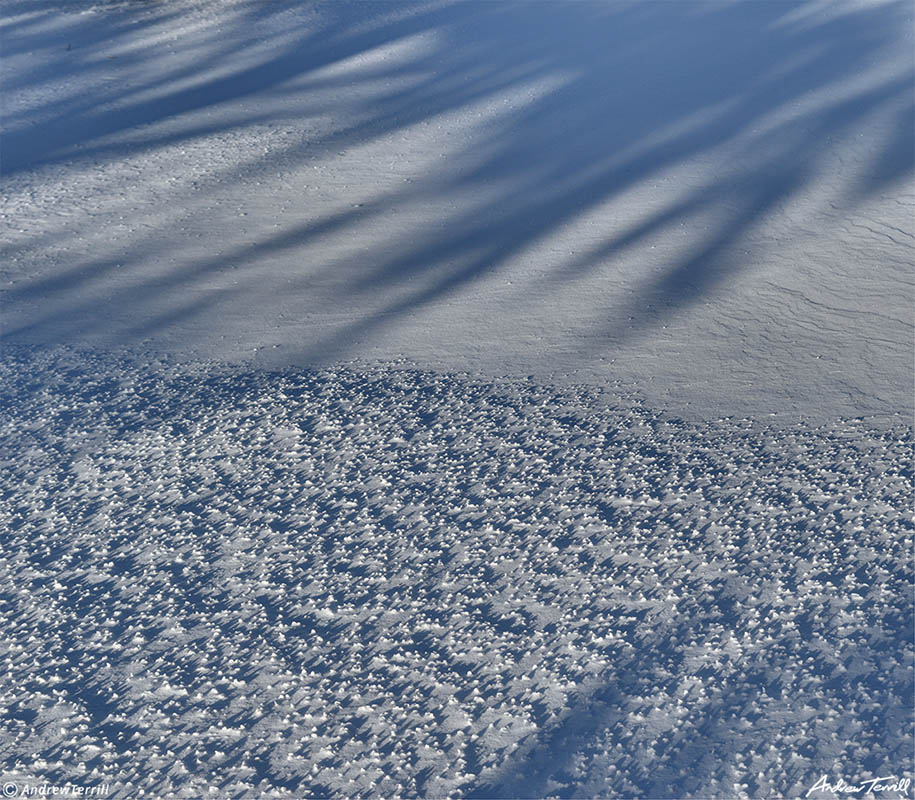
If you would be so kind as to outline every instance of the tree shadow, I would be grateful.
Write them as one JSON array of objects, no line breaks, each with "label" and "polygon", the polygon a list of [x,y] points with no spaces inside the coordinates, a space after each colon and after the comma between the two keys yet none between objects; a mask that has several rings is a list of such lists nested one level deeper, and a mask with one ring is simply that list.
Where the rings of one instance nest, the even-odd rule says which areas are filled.
[{"label": "tree shadow", "polygon": [[[205,149],[203,173],[166,197],[227,232],[228,211],[206,207],[207,192],[317,172],[315,190],[342,180],[327,172],[327,157],[403,137],[402,155],[432,133],[435,142],[416,145],[428,166],[396,185],[361,174],[367,185],[340,194],[350,205],[300,198],[302,221],[253,230],[204,258],[174,216],[137,228],[128,241],[22,279],[3,293],[7,308],[32,307],[4,330],[6,337],[45,341],[102,335],[121,342],[160,334],[230,310],[271,315],[271,294],[281,293],[289,309],[355,308],[349,320],[308,331],[296,358],[304,363],[339,358],[355,342],[462,292],[486,292],[492,279],[520,278],[503,300],[509,314],[578,281],[606,278],[611,301],[603,311],[601,343],[618,342],[649,330],[726,284],[754,263],[745,250],[754,233],[800,198],[830,167],[838,143],[852,140],[872,122],[894,121],[877,154],[852,169],[832,196],[834,207],[850,209],[912,173],[912,59],[898,59],[900,36],[912,16],[905,2],[843,8],[828,14],[778,3],[472,3],[336,4],[313,11],[299,31],[285,22],[298,19],[295,3],[236,5],[217,26],[195,21],[173,53],[152,50],[140,31],[162,38],[179,17],[166,5],[144,6],[142,15],[129,5],[62,24],[45,3],[21,1],[5,9],[4,47],[12,55],[42,46],[54,55],[43,65],[11,75],[11,88],[37,98],[13,107],[2,142],[3,174],[16,181],[66,168],[152,157],[253,130],[290,128],[270,152],[224,159]],[[73,245],[79,232],[47,224],[39,235],[8,244],[7,255],[25,262],[44,247]],[[124,81],[92,77],[103,72],[111,51],[124,66]],[[659,259],[648,252],[661,237],[683,244]],[[60,94],[45,85],[66,69],[75,78]],[[141,220],[128,191],[116,207]],[[336,120],[323,131],[301,123],[330,115]],[[461,133],[447,150],[443,126]]]},{"label": "tree shadow", "polygon": [[[723,591],[693,619],[665,620],[652,612],[626,640],[632,646],[596,684],[579,691],[555,720],[502,763],[490,778],[480,781],[463,795],[470,798],[603,797],[678,798],[735,797],[742,791],[751,797],[802,796],[821,775],[833,773],[837,763],[862,774],[901,776],[913,743],[911,719],[899,724],[911,692],[911,674],[907,669],[884,675],[880,665],[904,658],[911,638],[912,608],[886,619],[868,644],[845,642],[834,648],[835,621],[812,607],[797,619],[810,622],[802,640],[790,632],[740,656],[706,645],[686,644],[714,640],[710,632],[721,627],[739,634],[746,607]],[[820,687],[800,701],[784,662],[790,658],[804,664],[804,682]],[[829,709],[842,713],[813,733],[804,718]],[[794,752],[776,752],[771,745],[789,730],[798,730]],[[762,775],[776,764],[783,764],[778,784]],[[730,772],[734,783],[721,785],[722,769]],[[868,754],[865,742],[877,743],[877,750]]]},{"label": "tree shadow", "polygon": [[[258,679],[281,672],[312,687],[320,675],[329,679],[346,730],[337,740],[363,745],[373,714],[355,698],[380,646],[414,664],[438,663],[432,684],[385,668],[377,691],[390,699],[448,681],[459,705],[480,693],[490,709],[509,709],[499,687],[576,641],[579,654],[551,665],[548,678],[513,685],[524,718],[538,724],[516,752],[486,739],[460,745],[461,771],[479,781],[460,794],[479,797],[734,797],[741,782],[750,797],[799,796],[839,758],[875,774],[891,774],[911,752],[911,566],[899,555],[913,524],[892,509],[911,480],[902,428],[870,441],[846,426],[779,442],[771,428],[703,427],[595,406],[577,390],[544,396],[543,387],[452,381],[399,370],[214,374],[207,369],[138,368],[134,360],[10,347],[0,388],[0,408],[6,411],[12,485],[38,485],[20,498],[6,492],[11,511],[0,545],[19,577],[0,590],[0,607],[14,638],[36,643],[44,659],[17,663],[29,694],[55,686],[84,716],[91,736],[120,754],[150,731],[138,709],[162,703],[177,712],[154,736],[174,737],[189,772],[206,771],[205,755],[183,733],[215,723],[249,730],[262,717],[305,712],[300,699],[281,701]],[[308,796],[355,796],[324,787],[306,765],[290,765],[282,748],[260,741],[253,752],[242,737],[217,771],[226,781],[243,760],[258,780]],[[615,500],[678,494],[685,502],[631,516]],[[878,511],[860,535],[850,535],[846,515],[852,495]],[[502,642],[493,652],[531,654],[533,665],[507,658],[495,665],[467,652],[478,643]],[[556,679],[578,687],[553,717],[541,698]],[[230,678],[242,689],[243,703],[198,693],[217,678]],[[59,747],[19,742],[28,758],[67,761]],[[20,696],[5,716],[31,726],[38,714]],[[483,549],[465,563],[457,555],[480,542],[479,520],[494,521]],[[783,785],[769,786],[759,778],[779,757],[785,764]],[[385,759],[397,744],[398,731],[379,718]],[[417,793],[436,791],[432,767],[417,770]],[[188,692],[181,701],[152,694],[163,681]],[[132,681],[141,652],[157,682]],[[552,585],[543,593],[521,576],[533,569]],[[515,572],[502,559],[525,551],[527,564]],[[579,538],[588,517],[598,525],[593,541]],[[712,786],[737,759],[732,784]],[[343,684],[334,677],[347,659],[354,670]],[[771,753],[771,742],[793,745],[794,753]],[[446,640],[448,629],[462,631],[462,646]],[[298,443],[294,452],[276,444],[289,435]],[[555,552],[533,557],[543,538]],[[373,490],[365,478],[391,477]],[[545,619],[531,609],[556,606]],[[396,627],[378,612],[395,611]],[[466,577],[475,588],[454,589]],[[558,557],[572,546],[577,558]]]}]

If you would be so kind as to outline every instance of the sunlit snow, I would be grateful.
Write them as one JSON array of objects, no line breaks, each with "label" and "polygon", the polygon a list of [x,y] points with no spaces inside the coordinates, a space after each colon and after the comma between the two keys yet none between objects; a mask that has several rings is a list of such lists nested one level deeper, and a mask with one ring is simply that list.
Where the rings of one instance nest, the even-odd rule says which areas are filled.
[{"label": "sunlit snow", "polygon": [[0,7],[0,631],[0,793],[4,796],[195,797],[758,798],[913,797],[913,386],[915,382],[914,10],[909,0],[606,2],[451,0],[6,0]]}]

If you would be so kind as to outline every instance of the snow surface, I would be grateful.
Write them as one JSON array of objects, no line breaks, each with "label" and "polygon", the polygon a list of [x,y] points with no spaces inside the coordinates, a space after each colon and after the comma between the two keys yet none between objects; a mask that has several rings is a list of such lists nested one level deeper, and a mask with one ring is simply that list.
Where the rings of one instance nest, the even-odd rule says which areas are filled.
[{"label": "snow surface", "polygon": [[590,386],[547,387],[530,381],[492,381],[400,368],[214,372],[213,365],[137,364],[68,350],[38,353],[12,348],[0,364],[3,408],[0,560],[5,778],[30,783],[112,783],[112,796],[477,797],[799,798],[823,775],[853,779],[912,774],[912,427],[875,426],[865,419],[774,427],[747,418],[692,424]]},{"label": "snow surface", "polygon": [[6,339],[49,344],[129,345],[259,365],[331,365],[343,358],[410,359],[420,367],[590,382],[629,381],[653,404],[693,418],[775,412],[821,418],[912,411],[915,233],[912,160],[915,149],[913,6],[910,0],[813,2],[371,2],[6,0],[3,4],[3,176],[2,327]]},{"label": "snow surface", "polygon": [[111,786],[109,797],[485,797],[796,798],[817,782],[913,775],[913,381],[915,313],[915,55],[911,1],[847,0],[832,2],[526,2],[210,0],[5,0],[0,7],[0,173],[0,792],[48,785]]}]

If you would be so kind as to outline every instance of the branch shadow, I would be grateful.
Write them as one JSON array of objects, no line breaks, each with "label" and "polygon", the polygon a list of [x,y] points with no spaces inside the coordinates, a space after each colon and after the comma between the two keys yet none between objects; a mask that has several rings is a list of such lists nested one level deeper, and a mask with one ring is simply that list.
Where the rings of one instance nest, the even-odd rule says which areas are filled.
[{"label": "branch shadow", "polygon": [[[396,187],[363,188],[351,208],[303,208],[304,221],[276,232],[260,230],[247,242],[211,258],[175,252],[176,222],[154,223],[111,256],[92,256],[24,280],[4,292],[5,304],[33,303],[25,322],[6,326],[7,338],[48,341],[103,333],[119,340],[155,335],[218,309],[253,301],[254,290],[271,284],[279,291],[273,258],[292,269],[282,280],[283,298],[307,311],[316,283],[325,287],[324,300],[358,312],[325,334],[313,330],[297,355],[303,363],[339,358],[355,342],[460,292],[480,291],[493,276],[515,275],[526,260],[539,264],[505,302],[517,306],[593,275],[621,287],[635,280],[621,271],[620,258],[643,254],[657,236],[685,236],[681,255],[646,267],[634,293],[607,308],[600,341],[607,344],[638,336],[734,279],[752,260],[734,255],[750,234],[808,190],[832,155],[830,143],[853,137],[876,118],[897,120],[880,151],[835,201],[848,209],[912,173],[912,69],[907,63],[858,80],[897,46],[911,15],[907,3],[892,2],[821,15],[776,3],[590,4],[463,3],[339,4],[314,12],[300,32],[284,24],[295,3],[240,5],[220,23],[186,35],[184,59],[153,51],[139,33],[159,36],[180,18],[165,6],[145,7],[142,15],[129,5],[62,24],[47,4],[23,0],[5,7],[4,46],[11,55],[44,46],[53,56],[43,66],[12,75],[10,88],[33,92],[37,99],[13,109],[2,142],[3,175],[16,180],[72,165],[114,163],[265,126],[293,126],[292,134],[268,155],[213,163],[177,200],[200,207],[208,189],[299,171],[331,154],[458,121],[473,133],[415,179]],[[628,200],[679,168],[693,173],[658,206],[627,208]],[[109,51],[118,54],[133,79],[101,82],[86,96],[77,89],[103,68]],[[20,261],[72,234],[50,230],[6,246]],[[46,83],[65,69],[76,77],[66,95],[45,99]],[[321,133],[295,128],[295,122],[338,113],[340,123]],[[588,237],[570,253],[561,237],[587,221]],[[369,254],[346,246],[369,227],[374,232]],[[442,209],[434,225],[409,217],[416,207]],[[212,284],[232,264],[233,287]]]},{"label": "branch shadow", "polygon": [[[789,632],[748,656],[723,652],[702,644],[723,628],[740,637],[746,605],[722,590],[692,618],[675,620],[653,613],[625,637],[632,646],[596,684],[577,693],[560,716],[502,763],[488,779],[481,780],[463,795],[469,798],[614,797],[673,798],[734,797],[742,791],[749,797],[800,796],[822,775],[864,753],[855,768],[875,776],[897,774],[911,752],[912,721],[898,724],[911,694],[911,675],[907,670],[885,675],[879,665],[903,658],[911,638],[912,608],[886,618],[865,644],[848,641],[834,648],[836,622],[813,606],[797,617],[806,627],[803,638]],[[822,714],[827,709],[843,710],[833,727],[825,726],[814,735],[798,735],[794,753],[773,752],[772,743],[788,729],[804,729],[804,715]],[[795,686],[786,686],[785,660],[790,658],[804,664],[804,681],[821,687],[806,697],[809,707],[799,707]],[[775,763],[783,764],[780,786],[764,780],[761,773]],[[722,768],[729,764],[733,784],[720,784]],[[866,741],[878,743],[882,753],[867,753]],[[683,686],[705,684],[700,693]],[[875,699],[872,704],[863,699],[865,692]],[[762,603],[761,613],[772,609]]]}]

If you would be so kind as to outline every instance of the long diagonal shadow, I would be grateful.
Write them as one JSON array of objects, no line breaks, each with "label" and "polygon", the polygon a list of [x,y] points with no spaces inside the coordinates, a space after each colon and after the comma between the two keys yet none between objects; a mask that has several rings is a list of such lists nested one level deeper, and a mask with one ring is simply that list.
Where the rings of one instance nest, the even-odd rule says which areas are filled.
[{"label": "long diagonal shadow", "polygon": [[[775,214],[804,195],[831,155],[827,142],[852,138],[872,120],[893,117],[899,125],[832,199],[849,210],[912,172],[912,65],[900,62],[862,82],[858,78],[895,48],[911,14],[905,1],[862,6],[827,14],[773,3],[596,4],[424,3],[328,6],[315,11],[300,34],[278,26],[295,3],[254,4],[192,40],[201,57],[176,63],[130,47],[130,14],[124,10],[89,27],[77,14],[58,42],[71,33],[82,49],[102,45],[125,48],[134,65],[149,54],[152,66],[130,82],[108,82],[88,96],[65,90],[52,107],[41,90],[54,75],[49,66],[13,76],[17,88],[35,89],[35,102],[21,106],[2,142],[4,175],[13,178],[69,162],[109,164],[264,125],[290,125],[294,132],[268,155],[221,160],[201,180],[174,196],[176,204],[203,205],[203,194],[280,174],[300,177],[321,159],[325,173],[337,150],[403,138],[400,154],[409,156],[416,131],[456,123],[465,138],[409,183],[351,192],[354,207],[306,208],[301,222],[229,242],[222,256],[204,257],[181,236],[177,221],[156,222],[125,245],[72,262],[61,257],[43,274],[24,273],[18,284],[4,291],[5,303],[35,306],[7,335],[35,341],[98,334],[127,338],[165,333],[217,308],[236,309],[225,318],[263,315],[269,325],[271,308],[242,306],[270,285],[306,312],[355,309],[344,324],[309,330],[297,353],[300,361],[341,357],[354,341],[381,327],[397,328],[408,317],[511,269],[519,300],[594,276],[635,291],[612,293],[595,347],[642,335],[752,267],[755,255],[733,256]],[[685,231],[683,251],[639,282],[617,272],[621,258],[637,264],[655,237]],[[3,254],[24,263],[48,250],[67,251],[79,233],[48,223],[43,234],[10,243]],[[626,206],[631,196],[658,195],[670,172],[710,162],[662,203],[634,216]],[[13,20],[6,26],[5,45],[12,53],[43,41],[35,24]],[[593,220],[588,239],[574,254],[552,246],[560,235],[586,218]],[[337,124],[312,135],[290,121],[338,114]],[[164,7],[142,20],[159,34],[175,21]],[[377,233],[359,256],[345,245],[369,226]],[[420,205],[443,209],[434,225],[409,219]],[[232,290],[211,284],[228,261],[235,272]],[[329,287],[318,308],[310,308],[314,281]],[[9,6],[14,15],[45,7],[24,0]],[[93,75],[102,67],[85,58],[70,67]],[[114,320],[109,308],[130,306],[130,322]],[[402,212],[403,222],[386,230],[383,219]],[[61,49],[52,62],[62,67],[72,55]],[[703,214],[716,220],[704,229],[692,223]],[[529,275],[517,266],[527,260],[537,265]],[[217,209],[214,224],[232,233]]]},{"label": "long diagonal shadow", "polygon": [[[705,665],[697,669],[684,668],[691,642],[703,642],[713,629],[742,627],[733,600],[721,592],[712,604],[692,616],[666,612],[645,617],[625,638],[631,647],[615,656],[613,667],[576,693],[562,713],[464,796],[471,798],[608,797],[676,798],[737,795],[740,782],[749,796],[788,796],[789,788],[808,784],[833,767],[836,744],[825,734],[815,742],[800,738],[797,753],[771,753],[771,742],[800,711],[796,724],[802,725],[803,715],[786,689],[785,652],[806,660],[806,680],[820,682],[823,690],[815,704],[835,708],[852,708],[862,682],[843,667],[859,658],[871,665],[885,650],[900,658],[911,626],[911,609],[890,622],[892,629],[880,632],[883,644],[867,647],[848,643],[837,650],[835,658],[823,663],[818,641],[828,641],[828,634],[820,629],[802,641],[788,629],[784,641],[770,641],[760,656],[736,658],[720,653],[703,659]],[[896,771],[911,750],[911,725],[896,726],[891,713],[862,716],[861,720],[892,761],[870,757],[859,769]],[[762,785],[754,774],[734,769],[735,784],[708,794],[724,764],[736,764],[738,755],[767,762],[779,757],[785,763],[781,786]],[[873,675],[864,684],[880,696],[880,708],[889,713],[911,690],[909,678],[901,674],[886,682]],[[699,695],[682,696],[683,686],[691,681],[707,686]],[[573,764],[584,755],[592,756],[583,776]],[[801,622],[818,614],[809,610],[798,617]],[[666,699],[658,704],[657,693]]]}]

